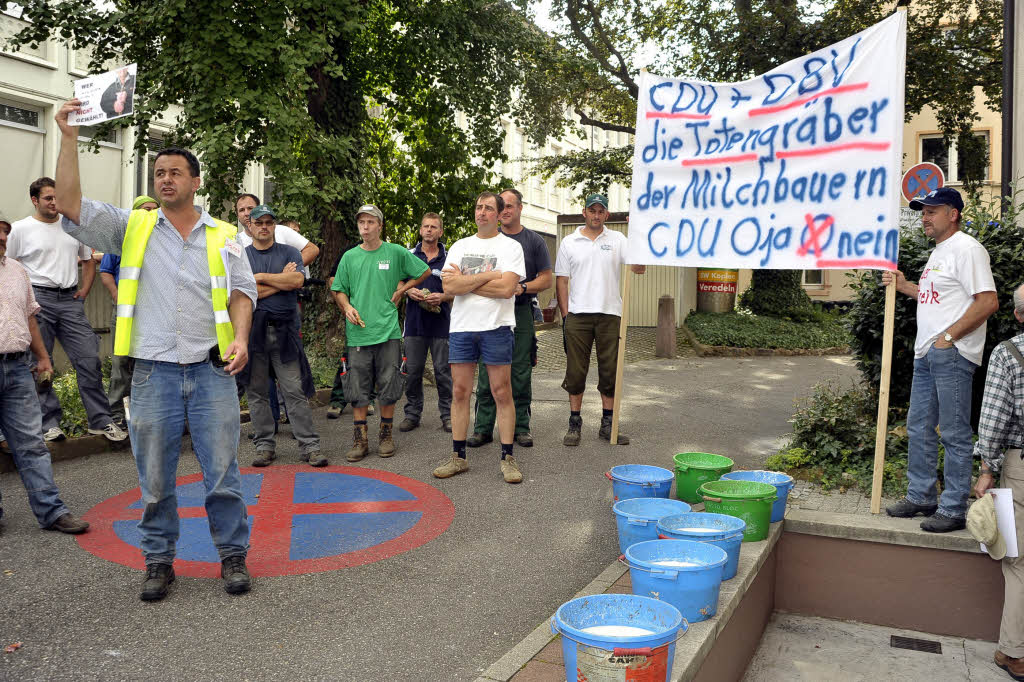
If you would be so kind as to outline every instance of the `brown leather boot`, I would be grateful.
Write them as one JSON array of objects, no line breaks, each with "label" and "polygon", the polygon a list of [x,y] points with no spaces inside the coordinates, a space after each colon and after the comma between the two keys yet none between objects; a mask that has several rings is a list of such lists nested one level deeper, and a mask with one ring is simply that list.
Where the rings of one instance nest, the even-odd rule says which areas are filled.
[{"label": "brown leather boot", "polygon": [[1015,680],[1024,681],[1024,658],[1013,658],[1008,656],[997,649],[994,655],[994,661],[998,667],[1004,670]]},{"label": "brown leather boot", "polygon": [[380,429],[378,453],[380,457],[385,458],[395,455],[395,445],[392,437],[393,425],[389,423],[381,423]]},{"label": "brown leather boot", "polygon": [[368,453],[367,424],[358,424],[354,425],[353,438],[353,446],[346,454],[347,461],[352,462],[357,462],[363,459]]}]

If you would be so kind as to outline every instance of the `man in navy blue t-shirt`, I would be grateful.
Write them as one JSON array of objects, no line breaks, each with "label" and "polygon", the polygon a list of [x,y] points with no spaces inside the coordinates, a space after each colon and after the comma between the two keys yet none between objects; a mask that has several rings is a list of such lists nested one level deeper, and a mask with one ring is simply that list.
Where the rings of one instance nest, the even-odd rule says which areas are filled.
[{"label": "man in navy blue t-shirt", "polygon": [[[444,293],[439,273],[443,269],[447,253],[445,247],[440,241],[443,229],[442,218],[436,213],[429,212],[422,217],[420,231],[421,241],[410,251],[427,264],[432,273],[419,286],[408,290],[404,335],[407,364],[406,403],[404,407],[405,418],[399,425],[399,431],[410,431],[419,425],[424,405],[422,379],[428,350],[432,358],[435,381],[438,393],[438,408],[443,430],[451,432],[452,377],[449,363],[448,340],[451,302],[454,296]],[[429,290],[430,294],[424,294],[423,289]]]},{"label": "man in navy blue t-shirt", "polygon": [[320,439],[313,427],[307,392],[303,385],[303,352],[297,303],[297,291],[305,282],[302,258],[298,249],[273,241],[277,217],[270,207],[262,205],[253,209],[249,219],[254,243],[245,249],[258,286],[258,299],[250,336],[247,392],[256,450],[253,466],[268,466],[275,458],[275,423],[271,410],[269,397],[272,367],[287,408],[294,435],[299,444],[303,460],[314,466],[324,466],[328,463],[320,448]]}]

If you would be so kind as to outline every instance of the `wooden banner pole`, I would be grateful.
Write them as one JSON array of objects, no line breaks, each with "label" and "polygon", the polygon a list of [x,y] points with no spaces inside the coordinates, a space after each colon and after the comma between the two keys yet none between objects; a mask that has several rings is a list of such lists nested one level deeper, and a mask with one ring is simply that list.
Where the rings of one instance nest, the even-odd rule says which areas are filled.
[{"label": "wooden banner pole", "polygon": [[610,443],[618,445],[620,409],[623,387],[623,375],[629,312],[630,288],[632,277],[632,273],[629,265],[624,265],[624,280],[622,314],[620,323],[616,373],[615,378],[615,392],[613,404],[613,410],[612,429],[610,437]]},{"label": "wooden banner pole", "polygon": [[879,390],[874,463],[872,485],[871,512],[877,515],[880,511],[886,444],[891,369],[894,328],[894,314],[896,291],[895,276],[886,290],[885,299],[882,356],[882,367]]}]

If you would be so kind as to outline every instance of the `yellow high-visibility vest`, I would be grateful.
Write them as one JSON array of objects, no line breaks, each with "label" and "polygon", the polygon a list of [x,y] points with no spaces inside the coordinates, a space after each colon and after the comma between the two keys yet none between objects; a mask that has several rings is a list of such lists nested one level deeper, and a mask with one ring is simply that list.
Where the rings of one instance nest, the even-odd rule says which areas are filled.
[{"label": "yellow high-visibility vest", "polygon": [[[117,298],[114,355],[125,356],[130,353],[134,314],[140,275],[147,243],[158,220],[158,212],[139,209],[131,212],[122,246]],[[221,253],[227,240],[234,237],[237,230],[233,225],[214,218],[214,226],[206,225],[206,246],[211,283],[211,296],[218,347],[222,358],[235,337],[228,311],[227,275]]]}]

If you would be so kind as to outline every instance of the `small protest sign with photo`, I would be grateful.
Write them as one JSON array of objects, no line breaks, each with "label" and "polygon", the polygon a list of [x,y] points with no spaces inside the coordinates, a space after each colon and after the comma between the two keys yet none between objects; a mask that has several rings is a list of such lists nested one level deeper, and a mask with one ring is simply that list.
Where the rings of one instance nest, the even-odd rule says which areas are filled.
[{"label": "small protest sign with photo", "polygon": [[133,114],[136,81],[137,65],[133,63],[105,73],[74,81],[74,96],[81,101],[81,110],[76,113],[72,112],[68,118],[69,125],[96,125],[106,121]]}]

